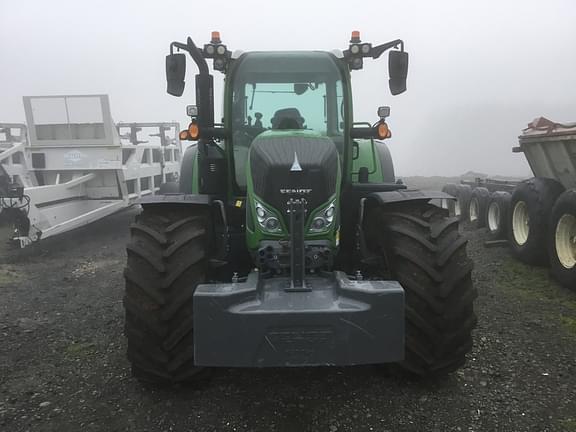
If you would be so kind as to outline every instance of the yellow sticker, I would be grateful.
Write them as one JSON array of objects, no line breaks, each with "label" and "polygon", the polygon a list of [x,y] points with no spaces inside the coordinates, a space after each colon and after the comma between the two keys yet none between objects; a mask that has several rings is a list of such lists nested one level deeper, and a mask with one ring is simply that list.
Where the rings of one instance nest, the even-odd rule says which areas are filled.
[{"label": "yellow sticker", "polygon": [[241,208],[242,206],[242,200],[238,200],[235,202],[235,206],[238,208]]}]

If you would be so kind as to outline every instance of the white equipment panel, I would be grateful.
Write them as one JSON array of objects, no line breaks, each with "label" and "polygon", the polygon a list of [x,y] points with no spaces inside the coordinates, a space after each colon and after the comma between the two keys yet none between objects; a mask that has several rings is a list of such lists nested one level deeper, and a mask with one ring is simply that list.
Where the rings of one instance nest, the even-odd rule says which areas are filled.
[{"label": "white equipment panel", "polygon": [[37,96],[23,97],[27,124],[0,124],[0,183],[0,191],[9,187],[14,192],[19,187],[24,188],[20,193],[0,194],[0,223],[6,218],[14,225],[10,237],[24,247],[39,240],[77,228],[134,204],[140,197],[157,193],[161,183],[177,181],[179,173],[181,156],[181,144],[178,137],[179,127],[177,123],[114,123],[111,116],[108,97],[104,95],[67,95],[63,96]]}]

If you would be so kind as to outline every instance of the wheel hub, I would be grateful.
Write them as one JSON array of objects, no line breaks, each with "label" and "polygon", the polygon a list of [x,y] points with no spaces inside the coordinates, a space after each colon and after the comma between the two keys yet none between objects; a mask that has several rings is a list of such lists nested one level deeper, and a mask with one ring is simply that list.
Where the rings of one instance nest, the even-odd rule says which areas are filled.
[{"label": "wheel hub", "polygon": [[558,259],[563,266],[568,269],[573,269],[576,265],[576,218],[574,215],[564,214],[558,221],[555,234],[555,248]]}]

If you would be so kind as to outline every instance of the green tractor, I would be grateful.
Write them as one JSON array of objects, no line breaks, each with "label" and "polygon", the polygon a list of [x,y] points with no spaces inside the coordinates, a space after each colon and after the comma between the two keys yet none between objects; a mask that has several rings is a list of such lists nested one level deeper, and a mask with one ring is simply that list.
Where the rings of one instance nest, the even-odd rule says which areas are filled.
[{"label": "green tractor", "polygon": [[[193,141],[183,156],[179,184],[163,184],[163,194],[142,200],[142,211],[131,226],[131,239],[127,247],[126,285],[124,301],[129,358],[134,376],[143,381],[174,383],[193,380],[205,367],[256,367],[348,365],[394,363],[419,376],[443,375],[461,367],[472,346],[471,333],[477,321],[472,307],[476,294],[471,281],[472,264],[466,253],[466,240],[459,233],[457,220],[435,202],[452,198],[447,194],[410,190],[395,178],[392,160],[384,139],[389,138],[389,107],[379,107],[377,123],[355,123],[352,114],[351,71],[363,69],[363,61],[389,52],[389,87],[393,96],[406,90],[408,55],[400,39],[376,46],[363,42],[355,31],[345,51],[231,52],[214,31],[210,42],[199,48],[189,37],[186,43],[172,42],[166,61],[168,93],[180,97],[184,91],[186,62],[186,51],[196,63],[196,105],[187,106],[191,126],[180,133],[180,139]],[[213,59],[213,69],[225,74],[222,123],[214,121],[213,79],[206,60]]]}]

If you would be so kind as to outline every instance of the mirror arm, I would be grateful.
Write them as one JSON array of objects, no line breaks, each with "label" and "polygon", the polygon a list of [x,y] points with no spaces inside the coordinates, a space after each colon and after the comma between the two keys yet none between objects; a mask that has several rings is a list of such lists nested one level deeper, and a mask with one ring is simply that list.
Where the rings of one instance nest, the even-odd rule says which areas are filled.
[{"label": "mirror arm", "polygon": [[192,39],[188,36],[187,41],[188,51],[194,60],[197,65],[199,69],[199,73],[202,75],[208,75],[209,73],[208,65],[202,54],[201,50],[197,48]]},{"label": "mirror arm", "polygon": [[208,65],[202,54],[202,51],[198,48],[196,46],[192,39],[188,37],[186,45],[180,42],[175,42],[175,41],[170,44],[170,54],[173,54],[174,47],[188,52],[197,65],[201,75],[208,75],[209,73]]},{"label": "mirror arm", "polygon": [[175,41],[170,44],[170,53],[171,55],[174,54],[173,50],[175,46],[177,49],[181,49],[187,51],[187,47],[188,48],[186,45],[179,42],[175,42]]},{"label": "mirror arm", "polygon": [[400,50],[404,52],[404,42],[400,39],[396,39],[398,40],[391,41],[384,44],[373,47],[371,52],[372,58],[376,59],[380,57],[384,52],[392,48],[397,48],[399,44],[400,46]]}]

